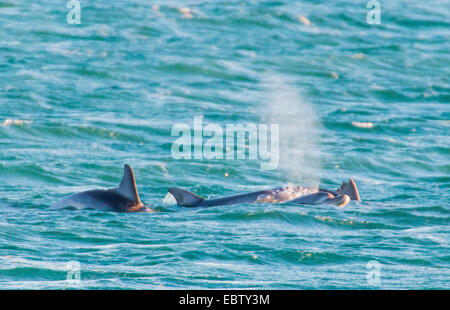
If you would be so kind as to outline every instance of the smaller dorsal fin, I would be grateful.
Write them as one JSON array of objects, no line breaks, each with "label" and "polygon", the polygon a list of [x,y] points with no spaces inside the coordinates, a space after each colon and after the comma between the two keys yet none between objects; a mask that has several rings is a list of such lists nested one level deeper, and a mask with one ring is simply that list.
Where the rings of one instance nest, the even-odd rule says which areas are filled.
[{"label": "smaller dorsal fin", "polygon": [[133,202],[141,204],[138,192],[134,175],[133,171],[129,165],[125,163],[124,168],[124,172],[122,180],[119,186],[116,190],[117,193]]},{"label": "smaller dorsal fin", "polygon": [[189,191],[178,188],[169,188],[168,190],[175,198],[179,206],[192,207],[204,201],[204,199],[197,195]]},{"label": "smaller dorsal fin", "polygon": [[358,189],[353,179],[349,179],[349,181],[347,182],[343,182],[341,186],[337,191],[337,193],[342,194],[340,195],[344,194],[348,195],[351,199],[351,200],[355,200],[361,202],[361,200]]}]

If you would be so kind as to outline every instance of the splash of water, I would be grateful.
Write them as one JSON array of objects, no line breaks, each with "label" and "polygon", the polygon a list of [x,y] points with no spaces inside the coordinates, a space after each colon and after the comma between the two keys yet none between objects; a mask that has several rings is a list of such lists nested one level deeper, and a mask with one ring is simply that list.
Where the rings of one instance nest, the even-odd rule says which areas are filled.
[{"label": "splash of water", "polygon": [[176,204],[176,200],[174,196],[170,193],[167,193],[165,197],[163,198],[161,202],[165,205],[172,205]]},{"label": "splash of water", "polygon": [[280,203],[298,198],[305,195],[311,194],[317,192],[317,189],[308,187],[297,186],[290,184],[285,187],[278,190],[276,190],[269,194],[263,194],[258,197],[256,202],[261,202]]},{"label": "splash of water", "polygon": [[279,155],[279,170],[286,178],[290,182],[309,186],[317,189],[320,181],[320,163],[321,155],[319,141],[320,136],[319,132],[321,125],[311,105],[302,97],[297,89],[288,83],[287,79],[279,75],[271,74],[266,76],[263,81],[264,85],[267,90],[267,118],[273,123],[278,123],[280,128],[279,143],[280,150]]}]

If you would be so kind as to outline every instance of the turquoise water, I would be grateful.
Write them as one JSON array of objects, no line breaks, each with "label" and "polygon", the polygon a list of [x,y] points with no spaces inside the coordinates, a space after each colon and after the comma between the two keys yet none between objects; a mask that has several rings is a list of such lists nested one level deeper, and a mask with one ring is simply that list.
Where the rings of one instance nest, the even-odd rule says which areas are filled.
[{"label": "turquoise water", "polygon": [[[273,289],[450,288],[449,215],[450,59],[449,55],[450,19],[448,1],[382,1],[380,25],[368,25],[366,1],[329,1],[320,5],[312,1],[81,1],[81,25],[66,23],[66,1],[44,1],[4,0],[0,4],[0,288],[122,288],[145,289],[176,288],[262,288]],[[263,123],[271,119],[288,129],[280,132],[280,164],[277,170],[262,171],[257,160],[176,160],[171,156],[171,128],[178,123],[192,124],[194,116],[203,115],[205,124]],[[296,183],[334,189],[350,177],[355,178],[363,201],[342,207],[262,204],[229,206],[206,209],[181,209],[166,194],[169,186],[180,186],[210,198]],[[142,202],[159,212],[126,214],[88,210],[50,210],[50,204],[65,195],[93,188],[115,187],[120,181],[124,162],[134,168]],[[66,282],[70,261],[79,262],[81,282]],[[379,282],[370,281],[371,261],[379,263]]]}]

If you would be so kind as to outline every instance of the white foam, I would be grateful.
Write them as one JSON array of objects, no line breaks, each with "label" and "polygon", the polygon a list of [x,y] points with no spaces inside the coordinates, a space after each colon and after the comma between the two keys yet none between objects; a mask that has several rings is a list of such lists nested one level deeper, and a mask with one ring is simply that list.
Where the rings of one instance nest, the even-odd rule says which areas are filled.
[{"label": "white foam", "polygon": [[166,205],[171,205],[176,204],[176,200],[174,196],[170,193],[167,193],[165,197],[163,198],[162,203]]},{"label": "white foam", "polygon": [[31,123],[31,121],[22,120],[16,119],[7,119],[3,121],[2,125],[6,127],[7,126],[15,125],[19,125],[19,126],[24,124],[25,123]]}]

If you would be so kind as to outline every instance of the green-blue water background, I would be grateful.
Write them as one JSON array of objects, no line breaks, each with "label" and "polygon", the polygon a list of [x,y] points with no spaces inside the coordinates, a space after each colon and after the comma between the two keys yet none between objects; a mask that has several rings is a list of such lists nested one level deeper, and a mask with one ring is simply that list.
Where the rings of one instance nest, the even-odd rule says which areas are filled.
[{"label": "green-blue water background", "polygon": [[[206,288],[334,289],[355,288],[449,288],[449,139],[450,113],[449,59],[450,17],[448,1],[381,1],[381,25],[368,25],[366,1],[148,1],[81,1],[81,25],[68,25],[66,1],[1,0],[0,11],[0,288]],[[262,171],[256,161],[173,160],[171,128],[176,123],[192,123],[195,115],[203,115],[206,123],[263,123],[279,103],[279,110],[298,111],[298,130],[291,131],[295,147],[303,155],[314,148],[313,159],[299,158],[274,171]],[[302,171],[310,171],[323,187],[334,188],[350,177],[356,179],[363,201],[341,208],[326,206],[240,205],[199,210],[184,210],[164,201],[169,186],[182,186],[208,198],[302,181]],[[94,211],[50,210],[48,205],[65,195],[87,189],[115,187],[120,180],[124,162],[134,168],[142,201],[161,212],[149,214],[124,214]],[[69,261],[80,262],[81,282],[76,284],[65,282]],[[369,260],[381,263],[380,283],[367,282]],[[283,86],[279,91],[266,90],[274,75]],[[315,133],[313,141],[304,135],[305,129]],[[296,98],[283,94],[285,85]],[[280,156],[289,150],[282,146]]]}]

